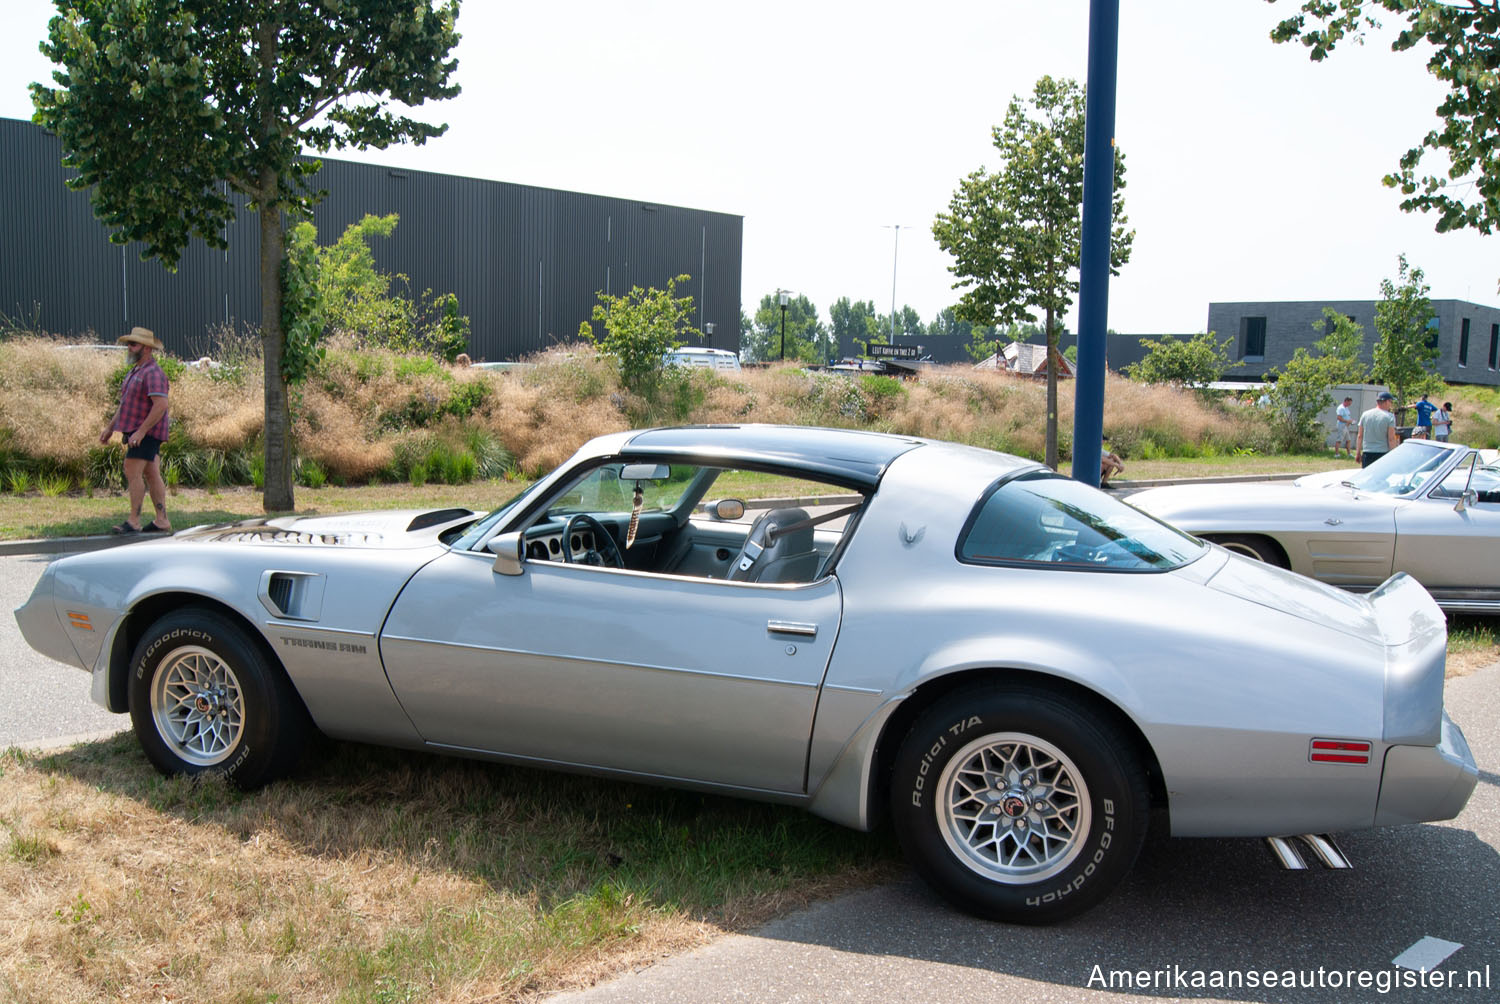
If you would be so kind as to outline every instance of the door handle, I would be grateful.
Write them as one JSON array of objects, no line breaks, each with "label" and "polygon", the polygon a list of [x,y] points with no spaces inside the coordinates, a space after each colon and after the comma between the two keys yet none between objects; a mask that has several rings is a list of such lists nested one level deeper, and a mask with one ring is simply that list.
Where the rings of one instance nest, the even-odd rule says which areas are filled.
[{"label": "door handle", "polygon": [[779,634],[788,634],[809,637],[815,637],[817,633],[817,625],[811,623],[771,620],[767,624],[768,633]]}]

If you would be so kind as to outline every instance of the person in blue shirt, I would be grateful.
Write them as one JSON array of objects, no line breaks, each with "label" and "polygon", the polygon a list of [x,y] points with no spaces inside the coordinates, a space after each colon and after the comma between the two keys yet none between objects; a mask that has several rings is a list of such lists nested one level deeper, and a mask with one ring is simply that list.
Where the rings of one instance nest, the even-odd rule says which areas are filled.
[{"label": "person in blue shirt", "polygon": [[1428,394],[1423,394],[1420,401],[1414,406],[1417,413],[1417,427],[1413,434],[1418,438],[1432,439],[1432,425],[1433,414],[1439,409],[1428,400]]}]

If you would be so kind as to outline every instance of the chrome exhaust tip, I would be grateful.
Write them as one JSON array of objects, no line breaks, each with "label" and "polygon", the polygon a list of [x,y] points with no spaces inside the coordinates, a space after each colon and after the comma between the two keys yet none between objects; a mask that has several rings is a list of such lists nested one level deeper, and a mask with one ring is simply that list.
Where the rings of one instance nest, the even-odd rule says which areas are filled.
[{"label": "chrome exhaust tip", "polygon": [[1331,870],[1344,870],[1353,868],[1347,857],[1328,834],[1302,834],[1289,837],[1281,836],[1266,837],[1266,842],[1277,862],[1286,870],[1307,870],[1309,866],[1297,844],[1305,845],[1320,865]]},{"label": "chrome exhaust tip", "polygon": [[1306,870],[1308,866],[1289,838],[1279,836],[1265,837],[1267,845],[1280,865],[1287,870]]}]

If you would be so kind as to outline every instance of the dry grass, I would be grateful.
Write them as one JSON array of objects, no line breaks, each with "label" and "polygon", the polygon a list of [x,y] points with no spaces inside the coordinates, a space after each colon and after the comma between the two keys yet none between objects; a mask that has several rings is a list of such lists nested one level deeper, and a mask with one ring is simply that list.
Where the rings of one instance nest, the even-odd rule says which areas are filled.
[{"label": "dry grass", "polygon": [[[518,472],[533,477],[555,466],[595,435],[640,425],[746,421],[869,428],[948,439],[1039,457],[1043,451],[1045,388],[1036,381],[959,366],[941,368],[912,381],[808,372],[788,363],[725,376],[698,370],[669,377],[657,399],[647,402],[623,389],[611,364],[583,346],[561,346],[533,357],[531,368],[507,373],[453,368],[334,338],[320,371],[295,392],[294,433],[299,454],[317,463],[337,483],[406,477],[398,460],[438,443],[460,449],[476,433],[504,446]],[[122,361],[116,353],[59,350],[59,340],[29,337],[0,342],[0,448],[35,470],[65,470],[76,476],[99,475],[94,434],[113,410],[108,379]],[[1128,459],[1229,453],[1262,440],[1252,416],[1206,406],[1194,396],[1109,377],[1105,425],[1114,449]],[[236,342],[234,378],[189,369],[173,381],[171,411],[181,450],[252,451],[262,428],[262,376],[258,358]],[[1068,455],[1072,400],[1066,386],[1059,402],[1063,452]]]},{"label": "dry grass", "polygon": [[589,983],[826,895],[894,873],[896,855],[890,839],[841,830],[795,810],[328,742],[299,777],[246,797],[214,781],[163,780],[149,768],[128,735],[33,760],[12,751],[0,758],[0,996],[12,1001],[413,1001],[516,1000]]},{"label": "dry grass", "polygon": [[58,341],[27,338],[0,343],[0,434],[7,436],[9,449],[34,457],[48,458],[60,465],[82,467],[89,449],[97,445],[97,436],[113,413],[115,405],[108,397],[109,377],[124,361],[118,352],[81,350],[59,351]]}]

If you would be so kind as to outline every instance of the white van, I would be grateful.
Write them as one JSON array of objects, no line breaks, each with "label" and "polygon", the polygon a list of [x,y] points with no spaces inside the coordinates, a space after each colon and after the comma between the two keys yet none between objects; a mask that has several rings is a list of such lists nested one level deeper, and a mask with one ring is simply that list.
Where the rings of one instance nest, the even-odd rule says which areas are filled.
[{"label": "white van", "polygon": [[683,346],[667,354],[665,358],[666,364],[688,367],[701,367],[726,372],[739,372],[741,367],[738,355],[727,350],[704,347]]}]

